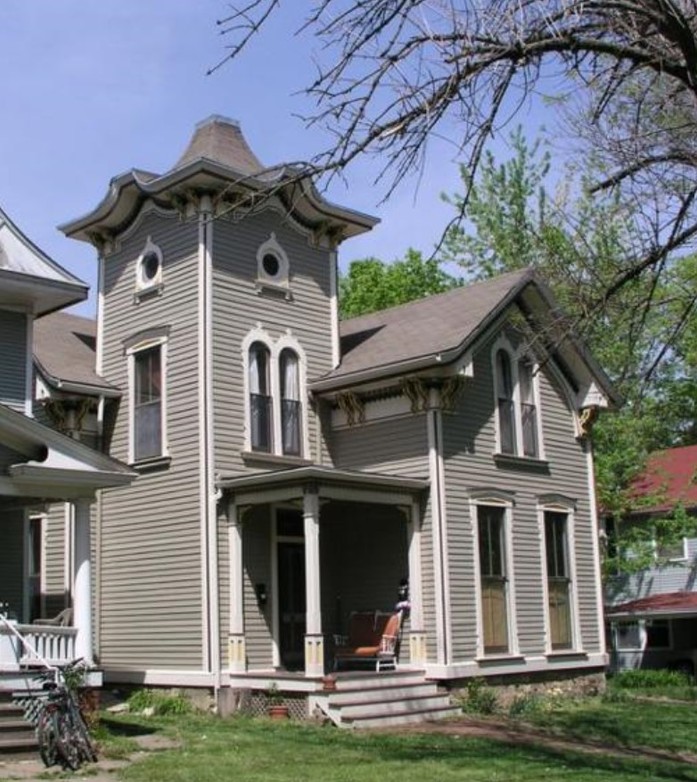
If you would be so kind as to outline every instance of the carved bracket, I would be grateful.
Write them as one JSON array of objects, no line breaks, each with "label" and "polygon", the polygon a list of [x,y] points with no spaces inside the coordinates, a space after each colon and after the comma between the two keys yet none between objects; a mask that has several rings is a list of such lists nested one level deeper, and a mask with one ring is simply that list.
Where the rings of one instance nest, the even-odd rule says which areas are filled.
[{"label": "carved bracket", "polygon": [[447,378],[444,382],[441,389],[441,402],[443,410],[449,412],[453,411],[458,398],[463,389],[465,384],[465,377],[459,374],[452,377]]},{"label": "carved bracket", "polygon": [[593,405],[582,409],[579,414],[579,425],[582,439],[591,436],[593,426],[598,417],[599,411],[599,406]]},{"label": "carved bracket", "polygon": [[416,413],[427,410],[429,405],[429,392],[427,386],[422,378],[413,377],[411,378],[405,378],[402,382],[402,390],[409,400],[411,404],[411,412]]},{"label": "carved bracket", "polygon": [[346,415],[348,425],[352,426],[356,423],[363,423],[365,420],[365,411],[363,401],[354,392],[348,391],[337,395],[336,400],[339,407]]}]

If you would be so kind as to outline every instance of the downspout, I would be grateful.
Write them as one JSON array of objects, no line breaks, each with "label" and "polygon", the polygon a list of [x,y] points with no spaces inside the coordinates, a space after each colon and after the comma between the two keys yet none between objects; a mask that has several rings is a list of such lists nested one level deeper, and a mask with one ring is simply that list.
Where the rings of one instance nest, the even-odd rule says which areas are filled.
[{"label": "downspout", "polygon": [[221,684],[217,542],[217,495],[214,476],[213,427],[212,348],[212,208],[209,196],[202,196],[199,213],[199,352],[200,458],[202,531],[204,620],[206,626],[204,636],[204,666],[213,676],[216,701]]}]

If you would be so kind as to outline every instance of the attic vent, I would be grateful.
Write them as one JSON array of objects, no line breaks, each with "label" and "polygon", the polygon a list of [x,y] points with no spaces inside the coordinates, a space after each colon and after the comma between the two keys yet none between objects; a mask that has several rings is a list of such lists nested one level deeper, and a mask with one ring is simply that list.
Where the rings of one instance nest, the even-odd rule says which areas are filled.
[{"label": "attic vent", "polygon": [[257,288],[261,291],[265,289],[274,289],[282,291],[290,298],[289,284],[290,280],[288,256],[276,238],[275,233],[271,233],[269,238],[258,248],[256,256],[257,262]]}]

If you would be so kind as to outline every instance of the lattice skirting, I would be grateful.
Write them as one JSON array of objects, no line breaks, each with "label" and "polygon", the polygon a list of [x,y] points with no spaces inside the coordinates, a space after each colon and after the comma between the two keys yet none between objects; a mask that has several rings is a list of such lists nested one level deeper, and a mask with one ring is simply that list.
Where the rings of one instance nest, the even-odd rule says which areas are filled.
[{"label": "lattice skirting", "polygon": [[[265,693],[252,691],[245,697],[241,698],[240,703],[240,711],[251,716],[267,716],[271,701]],[[288,707],[290,718],[296,720],[308,720],[308,709],[306,697],[300,696],[289,696],[283,695],[281,699],[275,698],[274,702]]]}]

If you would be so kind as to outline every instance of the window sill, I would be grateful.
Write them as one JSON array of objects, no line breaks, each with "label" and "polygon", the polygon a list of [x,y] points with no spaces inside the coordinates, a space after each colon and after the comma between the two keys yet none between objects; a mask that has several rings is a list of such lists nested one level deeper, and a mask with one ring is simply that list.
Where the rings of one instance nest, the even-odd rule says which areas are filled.
[{"label": "window sill", "polygon": [[257,294],[262,294],[266,293],[285,298],[288,301],[292,301],[293,297],[292,293],[288,286],[281,283],[275,283],[267,281],[257,280],[255,284]]},{"label": "window sill", "polygon": [[545,656],[549,660],[558,660],[563,661],[575,659],[588,659],[588,654],[582,650],[574,650],[570,649],[568,650],[556,650],[548,652]]},{"label": "window sill", "polygon": [[242,451],[241,456],[245,463],[252,463],[273,465],[280,466],[307,466],[312,465],[312,461],[298,456],[280,455],[262,452],[250,451]]},{"label": "window sill", "polygon": [[146,472],[150,472],[167,469],[170,465],[171,461],[171,456],[157,456],[132,462],[130,466],[135,470],[142,473]]},{"label": "window sill", "polygon": [[549,473],[549,461],[531,457],[523,457],[511,454],[495,453],[493,457],[495,464],[499,467],[528,470],[534,472],[542,472]]},{"label": "window sill", "polygon": [[481,666],[507,664],[516,664],[523,663],[525,659],[524,655],[518,654],[493,654],[475,658],[475,661]]},{"label": "window sill", "polygon": [[152,298],[162,296],[164,289],[164,283],[157,283],[137,290],[134,294],[134,303],[138,304],[142,301]]}]

